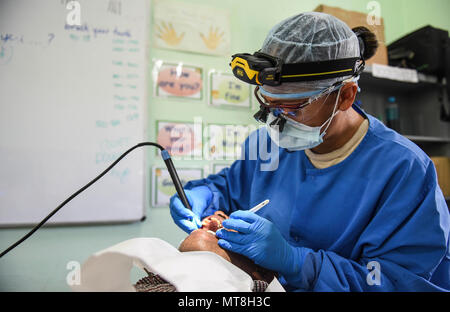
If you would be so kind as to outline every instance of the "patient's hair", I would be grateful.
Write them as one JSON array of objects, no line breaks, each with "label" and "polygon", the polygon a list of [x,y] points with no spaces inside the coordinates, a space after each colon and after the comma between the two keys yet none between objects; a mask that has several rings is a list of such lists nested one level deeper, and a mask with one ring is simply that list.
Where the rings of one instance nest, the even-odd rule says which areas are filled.
[{"label": "patient's hair", "polygon": [[239,254],[221,248],[218,244],[218,239],[215,235],[215,232],[222,227],[222,221],[229,217],[222,211],[216,211],[214,214],[202,220],[202,228],[194,231],[183,241],[179,247],[180,252],[199,251],[208,251],[213,252],[235,265],[251,276],[253,280],[261,280],[270,283],[276,274],[272,271],[268,270],[257,265],[251,260]]}]

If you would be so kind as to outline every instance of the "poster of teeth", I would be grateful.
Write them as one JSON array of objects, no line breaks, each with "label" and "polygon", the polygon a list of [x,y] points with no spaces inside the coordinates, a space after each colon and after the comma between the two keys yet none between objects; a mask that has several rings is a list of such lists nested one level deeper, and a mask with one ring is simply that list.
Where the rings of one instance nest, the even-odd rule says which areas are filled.
[{"label": "poster of teeth", "polygon": [[241,145],[244,143],[250,132],[250,127],[242,125],[229,125],[209,124],[204,131],[206,131],[205,135],[207,138],[204,148],[204,157],[208,160],[231,160],[239,158],[241,155]]},{"label": "poster of teeth", "polygon": [[152,73],[154,85],[154,97],[174,97],[187,99],[202,100],[203,98],[203,69],[200,67],[184,65],[182,62],[178,63],[167,63],[161,60],[154,61],[154,65]]},{"label": "poster of teeth", "polygon": [[230,50],[231,34],[230,13],[228,10],[216,8],[209,6],[199,5],[183,2],[168,0],[154,0],[152,34],[154,43],[157,48],[161,48],[186,51],[203,54],[222,55],[230,55]]},{"label": "poster of teeth", "polygon": [[[169,173],[166,167],[153,167],[152,180],[152,207],[168,207],[170,203],[170,197],[176,193],[176,190]],[[200,179],[204,177],[204,172],[203,168],[177,168],[177,173],[180,179],[181,184],[184,186],[188,181]]]},{"label": "poster of teeth", "polygon": [[251,86],[248,84],[238,79],[231,74],[212,71],[209,74],[209,83],[210,87],[209,102],[211,106],[223,107],[230,106],[235,108],[236,107],[251,108]]},{"label": "poster of teeth", "polygon": [[[202,153],[202,123],[196,123],[175,122],[165,121],[157,121],[157,127],[158,131],[157,136],[157,143],[164,147],[174,159],[182,159],[186,160],[195,159],[201,159]],[[158,149],[158,155],[160,152]]]}]

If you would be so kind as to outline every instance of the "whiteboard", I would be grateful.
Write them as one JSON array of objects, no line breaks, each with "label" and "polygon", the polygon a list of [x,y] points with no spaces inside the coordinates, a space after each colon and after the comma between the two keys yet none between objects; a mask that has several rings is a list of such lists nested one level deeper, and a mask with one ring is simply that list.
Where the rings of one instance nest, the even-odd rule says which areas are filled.
[{"label": "whiteboard", "polygon": [[[148,28],[150,7],[147,1],[94,0],[88,1],[79,0],[80,26],[67,24],[67,17],[71,10],[66,7],[68,0],[0,0],[0,226],[36,224],[72,194],[90,181],[105,169],[127,149],[146,139],[146,128]],[[84,223],[127,222],[141,219],[144,215],[146,204],[145,152],[141,148],[134,151],[122,160],[106,175],[66,205],[50,219],[48,223]]]}]

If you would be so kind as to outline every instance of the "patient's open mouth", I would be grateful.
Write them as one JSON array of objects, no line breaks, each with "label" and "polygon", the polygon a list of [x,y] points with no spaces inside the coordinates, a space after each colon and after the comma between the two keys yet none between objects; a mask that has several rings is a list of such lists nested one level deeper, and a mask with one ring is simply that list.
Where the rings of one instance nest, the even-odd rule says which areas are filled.
[{"label": "patient's open mouth", "polygon": [[220,211],[216,211],[213,215],[207,217],[202,220],[202,225],[201,229],[203,229],[212,234],[215,235],[215,232],[220,229],[223,228],[222,221],[229,218],[228,217],[227,215]]},{"label": "patient's open mouth", "polygon": [[208,232],[212,232],[215,236],[215,232],[223,227],[221,221],[214,217],[211,216],[206,218],[202,221],[202,229],[206,229]]}]

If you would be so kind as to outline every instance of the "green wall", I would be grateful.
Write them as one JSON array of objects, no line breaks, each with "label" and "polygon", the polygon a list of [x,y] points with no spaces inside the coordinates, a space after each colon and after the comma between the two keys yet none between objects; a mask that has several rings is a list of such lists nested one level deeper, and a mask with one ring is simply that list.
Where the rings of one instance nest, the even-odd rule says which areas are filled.
[{"label": "green wall", "polygon": [[[187,235],[175,226],[167,208],[147,208],[147,220],[138,223],[117,225],[46,227],[41,229],[14,251],[0,260],[0,291],[70,291],[65,279],[68,272],[66,266],[69,261],[85,261],[90,254],[133,237],[159,237],[176,246]],[[368,1],[358,0],[325,0],[319,1],[267,0],[185,0],[183,2],[217,7],[230,10],[232,31],[231,52],[252,52],[260,48],[266,34],[272,26],[281,20],[300,12],[313,10],[319,3],[364,12]],[[450,29],[448,14],[450,10],[450,0],[380,0],[381,14],[385,21],[387,44],[422,25],[430,24],[441,28]],[[152,97],[152,82],[149,81],[149,97],[148,136],[151,141],[155,139],[155,120],[179,120],[192,121],[195,116],[202,116],[204,122],[215,123],[246,124],[253,123],[251,111],[223,109],[208,107],[206,100],[202,103],[185,103],[181,101],[157,99]],[[203,66],[206,72],[210,69],[228,70],[229,57],[219,57],[157,49],[150,46],[149,60],[158,58],[168,61],[179,61]],[[24,235],[30,229],[0,229],[1,251]],[[206,161],[175,161],[176,167],[187,164],[204,165]],[[151,164],[162,164],[161,160],[155,157],[153,152],[149,150],[149,172]],[[134,272],[131,279],[135,281],[139,273]]]},{"label": "green wall", "polygon": [[[426,25],[430,25],[447,30],[450,30],[450,20],[448,15],[450,11],[450,1],[446,0],[438,0],[424,1],[414,0],[412,1],[402,0],[403,20],[402,26],[398,25],[398,31],[393,33],[392,39],[400,37],[404,34]],[[394,20],[394,15],[391,20]]]}]

